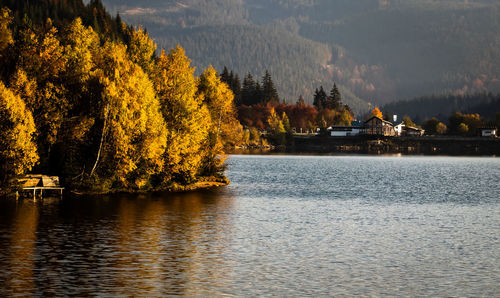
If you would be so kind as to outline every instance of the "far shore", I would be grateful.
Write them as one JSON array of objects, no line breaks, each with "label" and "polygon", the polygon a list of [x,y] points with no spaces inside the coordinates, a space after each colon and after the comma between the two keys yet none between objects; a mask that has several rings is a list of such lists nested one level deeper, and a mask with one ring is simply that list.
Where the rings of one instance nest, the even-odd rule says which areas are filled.
[{"label": "far shore", "polygon": [[251,148],[241,148],[232,150],[229,154],[318,154],[322,155],[341,154],[378,155],[412,155],[465,156],[500,156],[500,138],[474,137],[440,136],[402,137],[370,136],[333,137],[327,136],[312,136],[294,135],[291,141],[285,146],[278,146],[271,148],[267,147],[259,148],[255,147]]}]

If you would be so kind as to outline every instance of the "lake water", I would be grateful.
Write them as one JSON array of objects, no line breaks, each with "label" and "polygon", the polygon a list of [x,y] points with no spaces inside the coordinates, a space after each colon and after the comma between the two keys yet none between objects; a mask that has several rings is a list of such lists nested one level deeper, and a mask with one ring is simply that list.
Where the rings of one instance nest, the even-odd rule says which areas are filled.
[{"label": "lake water", "polygon": [[78,295],[132,296],[149,295],[156,296],[174,294],[193,296],[331,296],[339,295],[388,296],[500,296],[500,158],[488,158],[334,156],[330,157],[287,156],[230,156],[227,173],[232,182],[230,186],[208,191],[183,194],[127,195],[37,200],[0,200],[0,296]]}]

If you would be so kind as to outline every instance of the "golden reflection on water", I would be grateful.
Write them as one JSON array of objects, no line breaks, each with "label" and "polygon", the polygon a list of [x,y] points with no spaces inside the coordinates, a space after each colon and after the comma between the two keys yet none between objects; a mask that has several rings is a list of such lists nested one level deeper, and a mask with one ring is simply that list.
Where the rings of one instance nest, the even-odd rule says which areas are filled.
[{"label": "golden reflection on water", "polygon": [[34,278],[35,256],[37,237],[36,233],[38,225],[39,215],[39,211],[37,202],[21,202],[17,207],[13,218],[9,260],[11,264],[7,265],[12,269],[8,271],[10,275],[7,279],[6,284],[7,288],[13,289],[17,289],[21,288],[28,293],[33,293],[35,287]]},{"label": "golden reflection on water", "polygon": [[[220,265],[221,259],[213,256],[223,254],[225,249],[224,244],[229,242],[220,238],[227,238],[230,233],[227,212],[206,212],[207,208],[228,208],[227,201],[222,203],[218,200],[209,200],[198,192],[189,194],[175,195],[166,200],[158,198],[143,205],[141,199],[135,200],[121,200],[118,209],[117,229],[119,230],[116,239],[122,257],[118,258],[115,265],[117,269],[116,282],[118,286],[126,287],[132,282],[137,292],[126,292],[127,295],[140,295],[146,293],[150,295],[159,295],[173,293],[190,295],[202,291],[198,286],[207,282],[216,283],[227,279],[222,277],[226,273]],[[131,282],[130,277],[131,273],[137,278]],[[217,250],[211,254],[210,250]]]},{"label": "golden reflection on water", "polygon": [[175,294],[192,295],[203,293],[202,286],[208,283],[222,287],[227,273],[220,257],[227,249],[228,239],[231,234],[230,198],[221,198],[215,193],[194,193],[178,194],[132,196],[128,195],[100,198],[83,198],[59,200],[47,203],[22,200],[16,203],[12,218],[8,220],[8,227],[0,226],[0,231],[10,230],[8,248],[9,254],[3,257],[9,273],[0,273],[0,282],[3,278],[8,282],[0,288],[0,297],[3,289],[8,296],[12,294],[25,294],[29,295],[67,293],[78,295],[109,294],[130,296]]}]

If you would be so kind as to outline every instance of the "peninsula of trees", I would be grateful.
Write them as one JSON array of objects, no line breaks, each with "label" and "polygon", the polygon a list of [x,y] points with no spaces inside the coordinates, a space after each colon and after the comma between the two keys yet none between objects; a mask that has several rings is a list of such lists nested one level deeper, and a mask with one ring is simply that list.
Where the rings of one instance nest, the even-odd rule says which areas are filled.
[{"label": "peninsula of trees", "polygon": [[[201,77],[196,77],[184,50],[178,46],[167,53],[156,54],[156,45],[142,28],[134,29],[108,15],[97,0],[85,5],[79,0],[69,1],[7,1],[8,7],[0,8],[0,181],[3,187],[15,178],[28,172],[48,173],[61,176],[66,186],[93,192],[131,190],[174,189],[205,180],[226,182],[223,172],[224,148],[234,136],[242,133],[242,128],[237,120],[232,92],[211,67],[203,71]],[[56,19],[44,18],[59,13]],[[52,11],[49,5],[57,5]]]}]

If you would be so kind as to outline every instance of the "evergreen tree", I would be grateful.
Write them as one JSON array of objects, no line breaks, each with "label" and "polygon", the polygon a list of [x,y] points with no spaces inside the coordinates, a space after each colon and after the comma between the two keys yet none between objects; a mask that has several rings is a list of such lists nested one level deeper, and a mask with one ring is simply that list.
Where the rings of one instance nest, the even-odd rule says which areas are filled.
[{"label": "evergreen tree", "polygon": [[342,107],[342,101],[341,94],[338,88],[334,82],[334,85],[331,91],[330,92],[328,108],[338,110]]},{"label": "evergreen tree", "polygon": [[272,80],[270,73],[266,70],[262,80],[262,99],[264,103],[271,102],[279,103],[279,96],[277,91]]},{"label": "evergreen tree", "polygon": [[298,106],[305,106],[305,101],[302,95],[301,94],[296,104]]},{"label": "evergreen tree", "polygon": [[231,72],[231,76],[228,69],[225,65],[224,68],[221,74],[220,79],[223,83],[224,82],[230,86],[232,85],[232,78],[233,80],[232,74]]},{"label": "evergreen tree", "polygon": [[234,96],[234,101],[237,106],[241,105],[241,82],[239,77],[238,74],[237,74],[233,76],[233,72],[231,71],[230,77],[232,78],[231,82],[230,87],[233,92]]},{"label": "evergreen tree", "polygon": [[254,89],[253,100],[253,104],[265,103],[263,101],[263,90],[261,85],[260,82],[256,81],[255,90]]},{"label": "evergreen tree", "polygon": [[251,73],[248,73],[248,74],[244,79],[241,91],[241,103],[244,105],[250,106],[257,103],[259,101],[255,100],[255,99],[257,87],[257,83],[255,82]]},{"label": "evergreen tree", "polygon": [[327,108],[327,97],[326,93],[323,88],[323,86],[320,86],[320,89],[316,89],[314,96],[313,104],[318,110],[322,110],[325,108]]}]

